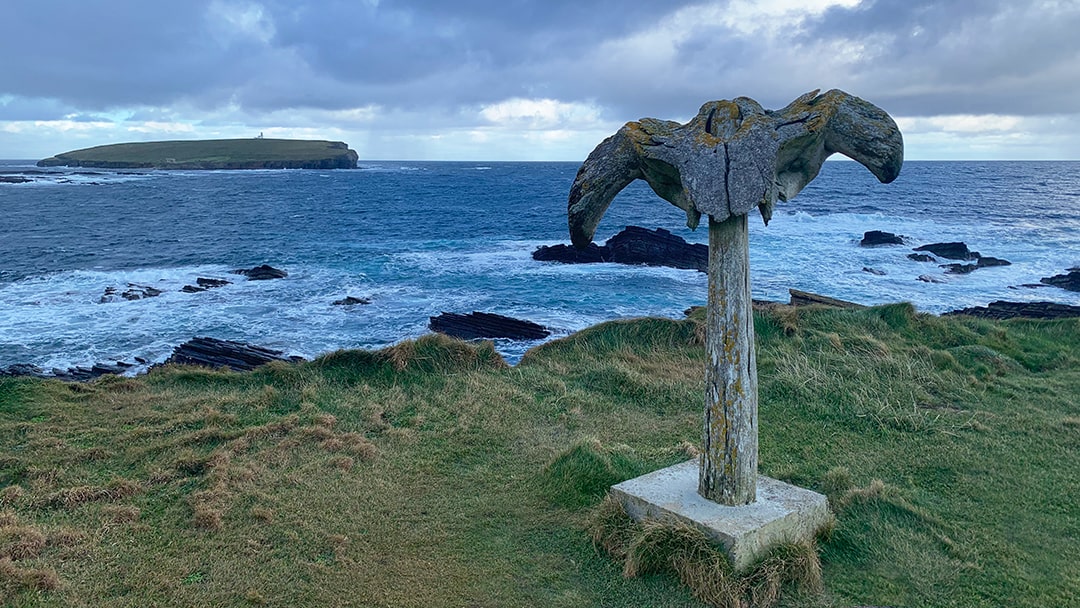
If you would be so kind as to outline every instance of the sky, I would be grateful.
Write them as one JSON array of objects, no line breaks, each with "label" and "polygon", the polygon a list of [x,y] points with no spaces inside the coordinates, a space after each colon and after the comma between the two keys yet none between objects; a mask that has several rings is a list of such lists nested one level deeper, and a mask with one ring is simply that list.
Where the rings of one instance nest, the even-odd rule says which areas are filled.
[{"label": "sky", "polygon": [[894,116],[904,134],[907,159],[1080,159],[1080,0],[182,0],[3,0],[0,75],[0,159],[37,159],[73,149],[129,141],[256,137],[342,140],[368,160],[579,160],[627,121],[648,117],[686,122],[705,101],[748,96],[775,110],[809,90],[838,88],[874,103]]}]

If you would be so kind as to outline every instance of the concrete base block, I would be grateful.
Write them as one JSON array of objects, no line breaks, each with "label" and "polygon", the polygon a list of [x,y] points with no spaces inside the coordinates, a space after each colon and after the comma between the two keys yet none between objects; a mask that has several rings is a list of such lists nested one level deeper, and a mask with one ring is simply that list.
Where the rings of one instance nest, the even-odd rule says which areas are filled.
[{"label": "concrete base block", "polygon": [[744,572],[778,545],[809,540],[834,520],[824,495],[760,475],[757,484],[757,501],[745,506],[726,506],[706,500],[698,494],[699,465],[697,459],[686,462],[617,484],[611,488],[612,495],[621,502],[626,512],[636,521],[647,519],[675,519],[698,527],[725,548],[736,572]]}]

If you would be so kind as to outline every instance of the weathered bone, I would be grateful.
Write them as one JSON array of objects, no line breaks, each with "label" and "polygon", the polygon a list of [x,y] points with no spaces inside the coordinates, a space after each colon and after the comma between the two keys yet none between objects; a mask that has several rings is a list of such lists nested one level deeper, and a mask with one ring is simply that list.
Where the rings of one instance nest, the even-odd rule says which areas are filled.
[{"label": "weathered bone", "polygon": [[836,89],[821,95],[815,89],[778,111],[766,111],[755,101],[746,97],[705,103],[695,118],[685,124],[648,118],[629,123],[597,146],[580,168],[569,194],[568,215],[571,238],[576,247],[588,246],[600,220],[613,198],[634,179],[644,179],[659,196],[686,211],[688,226],[696,228],[702,214],[709,215],[709,277],[706,350],[704,445],[700,465],[699,493],[707,499],[727,505],[749,504],[756,499],[757,465],[757,379],[749,277],[747,213],[757,206],[768,225],[776,200],[790,200],[817,175],[826,157],[839,152],[863,164],[884,184],[897,178],[903,162],[903,139],[894,121],[881,108]]},{"label": "weathered bone", "polygon": [[696,228],[702,213],[719,222],[759,207],[767,225],[777,199],[788,201],[817,175],[825,158],[837,152],[862,163],[885,184],[897,178],[903,159],[903,141],[895,122],[881,108],[837,89],[824,94],[806,93],[781,110],[766,111],[755,101],[746,97],[705,103],[695,118],[685,124],[648,118],[629,123],[596,147],[581,167],[571,189],[568,210],[572,242],[581,248],[590,242],[600,220],[615,195],[635,179],[644,179],[660,197],[685,210],[689,227]]}]

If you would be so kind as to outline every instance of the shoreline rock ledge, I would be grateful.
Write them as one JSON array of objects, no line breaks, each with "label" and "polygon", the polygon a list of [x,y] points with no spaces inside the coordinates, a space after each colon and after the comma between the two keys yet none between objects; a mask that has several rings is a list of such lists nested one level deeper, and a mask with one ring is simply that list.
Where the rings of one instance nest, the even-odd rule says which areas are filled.
[{"label": "shoreline rock ledge", "polygon": [[172,354],[163,364],[195,365],[213,368],[227,367],[235,371],[250,371],[260,366],[273,361],[298,362],[304,361],[303,357],[287,357],[280,351],[233,341],[204,337],[196,337],[175,348]]},{"label": "shoreline rock ledge", "polygon": [[994,301],[983,307],[977,306],[946,312],[943,316],[963,315],[1000,320],[1016,318],[1045,319],[1059,319],[1080,317],[1080,306],[1075,306],[1045,301],[1025,302]]},{"label": "shoreline rock ledge", "polygon": [[436,332],[466,340],[501,338],[515,340],[536,340],[545,338],[551,335],[551,331],[543,326],[533,322],[495,314],[475,311],[469,314],[450,313],[444,312],[437,316],[430,317],[429,328]]}]

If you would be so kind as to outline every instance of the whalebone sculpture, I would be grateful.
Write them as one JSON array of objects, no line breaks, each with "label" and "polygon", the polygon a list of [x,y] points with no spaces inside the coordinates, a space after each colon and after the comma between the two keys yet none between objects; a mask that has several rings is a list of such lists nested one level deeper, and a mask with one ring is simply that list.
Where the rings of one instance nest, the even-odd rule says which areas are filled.
[{"label": "whalebone sculpture", "polygon": [[568,206],[569,228],[573,244],[581,249],[590,243],[598,224],[616,194],[637,178],[645,180],[657,195],[685,211],[689,228],[696,228],[703,214],[708,216],[709,244],[704,445],[700,458],[698,493],[707,500],[728,506],[748,505],[756,500],[757,466],[757,379],[749,274],[747,213],[757,206],[767,226],[777,200],[788,201],[816,177],[825,159],[837,152],[861,163],[885,184],[897,178],[903,162],[903,140],[897,125],[885,111],[866,101],[836,89],[819,95],[817,89],[798,98],[782,109],[770,112],[749,97],[707,102],[688,124],[646,118],[629,123],[596,147],[580,168],[570,191]]}]

